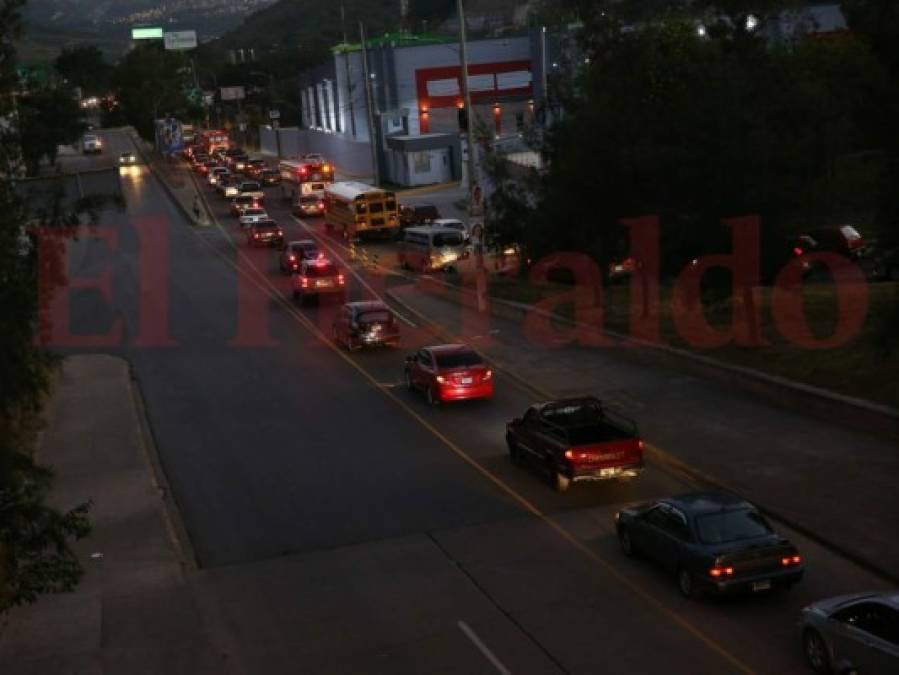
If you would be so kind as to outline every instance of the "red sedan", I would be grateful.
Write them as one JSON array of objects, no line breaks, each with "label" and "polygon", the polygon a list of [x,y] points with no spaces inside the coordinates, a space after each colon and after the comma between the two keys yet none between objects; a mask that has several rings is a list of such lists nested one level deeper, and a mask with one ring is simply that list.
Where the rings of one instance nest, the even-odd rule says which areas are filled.
[{"label": "red sedan", "polygon": [[443,402],[483,398],[491,398],[493,394],[493,373],[478,353],[466,345],[453,344],[426,347],[421,349],[414,355],[407,357],[405,368],[405,380],[408,390],[419,390],[424,392],[429,403],[433,405]]}]

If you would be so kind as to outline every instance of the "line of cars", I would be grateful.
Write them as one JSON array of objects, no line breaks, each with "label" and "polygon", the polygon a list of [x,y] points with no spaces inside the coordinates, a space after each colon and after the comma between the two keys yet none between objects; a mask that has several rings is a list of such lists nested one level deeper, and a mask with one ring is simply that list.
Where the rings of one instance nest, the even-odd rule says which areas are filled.
[{"label": "line of cars", "polygon": [[[620,509],[615,516],[615,530],[622,553],[628,557],[642,557],[670,572],[685,597],[713,596],[786,590],[802,580],[806,563],[795,545],[775,530],[757,507],[732,494],[703,491],[649,501]],[[629,481],[644,471],[644,445],[635,422],[612,411],[597,398],[583,397],[536,403],[506,425],[505,441],[512,463],[543,475],[558,492],[567,492],[575,483],[612,480]],[[820,601],[803,609],[798,623],[806,663],[820,673],[899,673],[899,593],[847,595]],[[279,270],[291,276],[291,291],[300,304],[314,297],[337,296],[342,303],[332,322],[332,340],[349,351],[380,345],[399,347],[402,341],[398,318],[383,301],[346,302],[346,273],[325,257],[313,239],[285,242],[283,232],[258,203],[235,197],[232,205],[241,229],[248,229],[248,244],[262,243],[279,248]],[[492,367],[472,348],[464,344],[428,345],[405,358],[402,377],[409,392],[419,392],[431,405],[494,397],[495,376]]]}]

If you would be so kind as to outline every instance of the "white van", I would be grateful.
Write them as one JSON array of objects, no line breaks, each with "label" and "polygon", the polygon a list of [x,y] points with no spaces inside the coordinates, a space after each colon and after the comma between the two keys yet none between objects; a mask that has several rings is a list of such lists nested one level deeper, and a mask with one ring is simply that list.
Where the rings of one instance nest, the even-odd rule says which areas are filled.
[{"label": "white van", "polygon": [[444,218],[440,218],[432,221],[428,226],[435,227],[439,227],[452,229],[461,232],[466,243],[469,242],[471,235],[471,230],[470,225],[458,219]]},{"label": "white van", "polygon": [[458,260],[466,256],[463,233],[456,229],[431,226],[417,226],[408,228],[403,233],[403,237],[399,244],[398,257],[401,266],[406,269],[412,269],[424,272],[452,267]]}]

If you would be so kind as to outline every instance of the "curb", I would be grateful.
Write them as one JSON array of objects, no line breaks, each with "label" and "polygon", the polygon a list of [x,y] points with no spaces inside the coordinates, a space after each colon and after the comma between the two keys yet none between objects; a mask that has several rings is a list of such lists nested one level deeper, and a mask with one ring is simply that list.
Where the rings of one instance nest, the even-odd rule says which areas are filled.
[{"label": "curb", "polygon": [[[697,375],[755,394],[781,407],[839,424],[859,431],[899,440],[899,411],[888,406],[841,394],[746,367],[728,364],[716,359],[677,348],[636,339],[614,331],[603,330],[602,335],[618,340],[623,348],[622,353],[637,357],[637,349],[644,358],[650,358],[657,364],[661,361],[669,365],[674,361],[679,369],[687,368]],[[595,327],[574,321],[530,305],[489,297],[488,310],[492,316],[513,320],[521,320],[528,314],[535,314],[564,325],[594,331]],[[445,301],[468,307],[475,306],[476,298],[473,292],[435,278],[428,278],[427,283],[440,285],[455,292],[451,295],[439,295]]]},{"label": "curb", "polygon": [[129,386],[139,429],[140,442],[152,473],[153,486],[158,490],[163,506],[163,517],[176,554],[186,571],[196,571],[200,566],[187,529],[181,516],[181,512],[174,494],[168,483],[152,426],[149,419],[141,387],[131,362],[127,360],[129,375]]},{"label": "curb", "polygon": [[[746,497],[738,490],[732,488],[721,481],[693,467],[666,451],[644,440],[647,453],[655,463],[697,485],[737,495],[756,505],[762,512],[812,541],[862,568],[894,584],[899,585],[899,574],[895,571],[878,565],[826,537],[815,532],[775,509],[768,508],[757,501]],[[475,346],[469,345],[499,372],[513,380],[524,389],[536,395],[538,399],[546,400],[556,397],[552,393],[513,372],[486,355]],[[443,339],[452,342],[458,339],[440,324],[436,324],[428,317],[397,297],[393,291],[387,290],[384,295],[427,325],[435,326],[437,334]]]},{"label": "curb", "polygon": [[411,188],[407,190],[398,191],[395,193],[398,198],[421,195],[459,187],[461,185],[461,181],[450,181],[450,182]]},{"label": "curb", "polygon": [[[210,225],[208,208],[204,199],[201,200],[206,208],[206,223],[202,219],[197,219],[191,211],[183,204],[167,181],[160,173],[154,165],[147,151],[143,146],[143,142],[133,129],[129,129],[129,134],[131,139],[149,170],[161,185],[168,195],[170,199],[191,225],[199,227],[205,227]],[[197,187],[194,177],[191,175],[194,186]],[[199,188],[196,193],[200,194]]]}]

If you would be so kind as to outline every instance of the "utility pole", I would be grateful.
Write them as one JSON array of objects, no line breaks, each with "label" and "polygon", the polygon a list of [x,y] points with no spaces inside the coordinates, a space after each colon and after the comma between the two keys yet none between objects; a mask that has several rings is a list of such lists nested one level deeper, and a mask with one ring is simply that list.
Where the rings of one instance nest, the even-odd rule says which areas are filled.
[{"label": "utility pole", "polygon": [[467,51],[466,26],[462,0],[457,0],[457,8],[459,27],[462,90],[467,122],[468,174],[470,230],[473,236],[477,231],[478,236],[474,243],[475,256],[476,293],[479,313],[487,312],[487,292],[486,273],[483,254],[485,234],[481,208],[481,188],[479,184],[478,168],[474,135],[475,116],[471,100],[468,78],[469,73]]},{"label": "utility pole", "polygon": [[461,83],[467,122],[468,170],[468,187],[472,197],[478,184],[477,165],[475,156],[474,127],[474,113],[471,101],[468,79],[468,66],[466,32],[466,27],[462,0],[457,0],[457,8],[459,24],[460,55],[461,61]]},{"label": "utility pole", "polygon": [[375,186],[380,184],[379,155],[378,141],[379,135],[376,130],[374,116],[374,100],[371,83],[371,73],[369,69],[367,50],[367,42],[364,24],[359,21],[362,51],[363,73],[365,83],[365,87],[369,133],[369,139],[372,157]]}]

